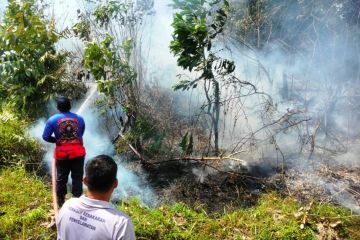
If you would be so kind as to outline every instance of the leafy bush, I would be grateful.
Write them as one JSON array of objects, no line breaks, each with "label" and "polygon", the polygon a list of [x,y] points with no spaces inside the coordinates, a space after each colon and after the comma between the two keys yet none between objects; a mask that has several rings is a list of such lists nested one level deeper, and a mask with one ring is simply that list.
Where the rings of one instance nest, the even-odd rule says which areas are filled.
[{"label": "leafy bush", "polygon": [[33,139],[29,137],[26,133],[26,129],[28,125],[26,121],[20,119],[8,110],[0,111],[0,167],[6,166],[23,165],[39,165],[42,159],[42,154],[41,147],[40,143]]},{"label": "leafy bush", "polygon": [[0,29],[0,103],[9,106],[30,116],[37,116],[42,114],[45,106],[50,98],[59,93],[59,88],[63,88],[62,79],[66,72],[65,62],[68,54],[64,52],[57,52],[55,45],[63,35],[56,32],[54,21],[47,21],[34,0],[27,1],[23,0],[19,1],[11,0],[8,4]]}]

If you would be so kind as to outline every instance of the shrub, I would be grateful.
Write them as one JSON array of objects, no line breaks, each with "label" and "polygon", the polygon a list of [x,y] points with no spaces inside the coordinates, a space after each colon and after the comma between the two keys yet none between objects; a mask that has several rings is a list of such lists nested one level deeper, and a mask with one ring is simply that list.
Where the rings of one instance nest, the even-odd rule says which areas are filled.
[{"label": "shrub", "polygon": [[37,141],[26,134],[26,129],[28,125],[26,121],[19,119],[16,115],[11,112],[7,110],[0,110],[0,167],[8,166],[23,165],[30,167],[37,167],[40,165],[42,158],[42,153],[41,146],[38,141]]}]

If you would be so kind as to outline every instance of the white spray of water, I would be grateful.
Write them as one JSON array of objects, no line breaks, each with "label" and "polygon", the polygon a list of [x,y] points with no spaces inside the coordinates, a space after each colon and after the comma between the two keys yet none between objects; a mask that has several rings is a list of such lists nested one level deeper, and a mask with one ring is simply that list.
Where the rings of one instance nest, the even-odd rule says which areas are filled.
[{"label": "white spray of water", "polygon": [[96,92],[97,89],[96,84],[93,84],[90,89],[90,93],[80,107],[77,111],[77,114],[81,115],[86,108],[88,108],[89,105],[91,101],[90,101],[93,97]]}]

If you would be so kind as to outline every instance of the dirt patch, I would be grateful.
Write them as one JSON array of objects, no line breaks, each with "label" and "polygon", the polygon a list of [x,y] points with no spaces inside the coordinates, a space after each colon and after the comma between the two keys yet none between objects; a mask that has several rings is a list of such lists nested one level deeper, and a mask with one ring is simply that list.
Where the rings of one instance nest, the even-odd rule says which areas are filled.
[{"label": "dirt patch", "polygon": [[199,205],[211,212],[223,212],[224,208],[233,209],[240,207],[250,207],[257,203],[258,198],[261,194],[266,192],[275,191],[283,195],[296,196],[301,202],[306,203],[314,200],[324,203],[333,203],[345,206],[355,211],[359,211],[360,197],[360,168],[350,168],[335,166],[332,167],[319,164],[305,170],[297,168],[287,169],[284,174],[277,173],[275,169],[268,166],[256,165],[249,167],[238,168],[236,172],[220,166],[216,166],[223,171],[221,173],[198,162],[180,162],[170,162],[153,166],[145,171],[148,175],[147,179],[159,197],[160,202],[184,202],[195,207]]}]

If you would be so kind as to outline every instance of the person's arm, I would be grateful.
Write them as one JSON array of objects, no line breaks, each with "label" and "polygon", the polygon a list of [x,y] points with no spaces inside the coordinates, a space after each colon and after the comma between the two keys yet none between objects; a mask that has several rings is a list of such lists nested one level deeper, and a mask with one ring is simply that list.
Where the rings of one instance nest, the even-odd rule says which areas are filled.
[{"label": "person's arm", "polygon": [[85,131],[85,123],[83,118],[81,117],[79,117],[79,124],[80,122],[79,127],[79,134],[82,138]]},{"label": "person's arm", "polygon": [[136,239],[134,229],[133,223],[132,223],[131,219],[128,219],[122,223],[124,225],[120,227],[118,231],[115,239],[118,240],[134,240]]},{"label": "person's arm", "polygon": [[53,136],[52,135],[54,131],[52,127],[51,122],[48,120],[46,123],[43,133],[42,137],[43,139],[44,140],[51,143],[56,143],[56,138]]}]

